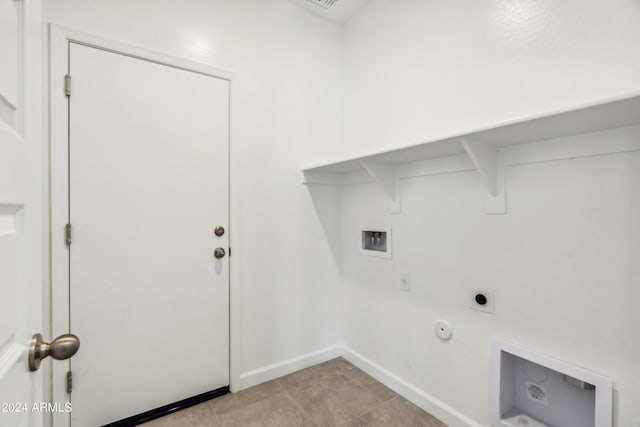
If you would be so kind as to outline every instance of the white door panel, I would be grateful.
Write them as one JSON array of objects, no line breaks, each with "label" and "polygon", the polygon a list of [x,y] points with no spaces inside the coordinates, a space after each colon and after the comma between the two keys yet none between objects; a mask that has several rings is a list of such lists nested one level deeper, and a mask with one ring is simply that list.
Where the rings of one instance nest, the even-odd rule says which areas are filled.
[{"label": "white door panel", "polygon": [[14,0],[0,0],[0,113],[0,119],[11,127],[16,126],[17,112],[19,102],[20,84],[21,33],[23,26],[22,4]]},{"label": "white door panel", "polygon": [[42,85],[42,42],[40,1],[28,1],[0,0],[0,427],[38,425],[42,420],[42,414],[31,410],[42,401],[42,370],[30,373],[27,363],[27,345],[32,334],[43,332],[42,316],[43,272],[42,257],[42,225],[43,221],[42,200],[42,112],[43,98]]},{"label": "white door panel", "polygon": [[18,312],[17,301],[17,289],[16,285],[18,280],[17,271],[18,254],[19,250],[18,246],[20,239],[17,228],[17,211],[18,207],[12,207],[5,204],[0,211],[0,279],[2,284],[3,298],[0,299],[0,342],[5,343],[11,342],[16,330],[16,320]]},{"label": "white door panel", "polygon": [[228,285],[228,258],[214,259],[213,252],[216,247],[228,248],[228,233],[218,238],[213,231],[218,224],[228,229],[228,173],[229,83],[225,80],[87,46],[70,43],[70,73],[73,81],[70,102],[69,212],[73,240],[70,250],[70,331],[82,339],[81,351],[70,361],[74,379],[72,425],[83,426],[105,424],[228,385],[229,336]]}]

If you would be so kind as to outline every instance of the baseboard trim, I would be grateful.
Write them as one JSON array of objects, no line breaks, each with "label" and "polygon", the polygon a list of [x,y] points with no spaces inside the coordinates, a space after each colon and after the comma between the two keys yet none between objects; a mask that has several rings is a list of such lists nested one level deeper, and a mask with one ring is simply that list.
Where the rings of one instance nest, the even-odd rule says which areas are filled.
[{"label": "baseboard trim", "polygon": [[302,369],[316,365],[337,357],[341,356],[354,365],[416,405],[439,419],[451,427],[486,427],[477,422],[426,392],[418,388],[346,346],[342,345],[336,345],[261,368],[240,374],[238,391],[284,376]]},{"label": "baseboard trim", "polygon": [[342,355],[343,351],[342,346],[339,345],[325,348],[290,359],[241,374],[239,380],[239,390],[245,389],[289,374],[299,370],[319,364]]},{"label": "baseboard trim", "polygon": [[229,392],[229,386],[225,386],[217,389],[194,396],[148,411],[111,423],[105,425],[102,427],[130,427],[139,425],[189,407],[226,394]]},{"label": "baseboard trim", "polygon": [[343,357],[348,361],[402,396],[413,403],[442,421],[450,427],[485,427],[478,423],[441,401],[420,389],[414,386],[370,360],[360,354],[343,345]]}]

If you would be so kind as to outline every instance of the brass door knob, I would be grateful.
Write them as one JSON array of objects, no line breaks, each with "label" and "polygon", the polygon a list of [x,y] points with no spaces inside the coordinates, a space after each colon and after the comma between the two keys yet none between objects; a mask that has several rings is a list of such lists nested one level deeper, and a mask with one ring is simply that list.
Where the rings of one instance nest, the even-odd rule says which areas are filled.
[{"label": "brass door knob", "polygon": [[226,253],[224,249],[221,247],[219,247],[214,250],[214,254],[215,258],[220,259],[224,257]]}]

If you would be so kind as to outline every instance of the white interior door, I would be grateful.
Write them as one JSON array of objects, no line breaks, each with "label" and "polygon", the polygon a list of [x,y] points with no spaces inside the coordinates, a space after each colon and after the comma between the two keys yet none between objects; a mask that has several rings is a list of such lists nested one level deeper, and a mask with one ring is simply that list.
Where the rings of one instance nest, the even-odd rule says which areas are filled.
[{"label": "white interior door", "polygon": [[43,98],[42,85],[42,21],[39,1],[0,0],[0,427],[41,425],[43,413],[33,410],[43,399],[42,370],[30,373],[27,362],[27,345],[32,334],[43,332],[42,315],[43,274],[42,237],[43,210],[42,159]]},{"label": "white interior door", "polygon": [[72,42],[68,50],[72,92],[69,101],[69,219],[72,229],[69,266],[70,284],[70,331],[81,338],[81,351],[70,361],[73,379],[71,425],[76,426],[103,425],[228,385],[229,381],[229,276],[228,255],[217,260],[213,251],[219,247],[228,252],[228,231],[220,237],[213,232],[218,225],[228,230],[228,198],[229,84],[226,80]]}]

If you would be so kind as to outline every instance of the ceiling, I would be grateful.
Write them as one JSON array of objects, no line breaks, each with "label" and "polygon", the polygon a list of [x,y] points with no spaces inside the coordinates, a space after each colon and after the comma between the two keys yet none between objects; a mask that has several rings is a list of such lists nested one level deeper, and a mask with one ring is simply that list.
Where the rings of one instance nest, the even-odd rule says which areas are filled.
[{"label": "ceiling", "polygon": [[289,0],[292,2],[302,7],[312,14],[335,23],[340,24],[344,23],[370,0]]}]

